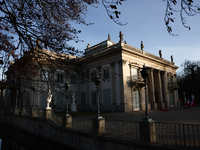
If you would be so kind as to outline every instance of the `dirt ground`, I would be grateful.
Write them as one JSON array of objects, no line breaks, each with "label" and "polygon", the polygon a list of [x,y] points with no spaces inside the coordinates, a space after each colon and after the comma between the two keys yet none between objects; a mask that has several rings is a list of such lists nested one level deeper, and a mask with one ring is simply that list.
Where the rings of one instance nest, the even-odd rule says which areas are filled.
[{"label": "dirt ground", "polygon": [[[180,107],[176,108],[173,108],[165,109],[169,111],[153,110],[148,110],[148,115],[149,117],[157,122],[167,122],[176,123],[195,124],[200,124],[200,106],[196,106],[198,107],[192,107],[189,109],[185,109]],[[100,115],[107,119],[120,120],[139,121],[141,121],[145,116],[145,111],[134,111],[136,112],[122,113],[119,112],[115,113],[103,113]],[[89,117],[92,117],[96,115],[93,115]]]}]

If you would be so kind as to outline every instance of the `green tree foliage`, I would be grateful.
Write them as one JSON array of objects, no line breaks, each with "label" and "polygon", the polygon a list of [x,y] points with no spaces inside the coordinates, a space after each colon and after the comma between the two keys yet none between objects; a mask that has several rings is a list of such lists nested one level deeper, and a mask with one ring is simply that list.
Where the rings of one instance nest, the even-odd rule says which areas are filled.
[{"label": "green tree foliage", "polygon": [[200,95],[199,91],[200,85],[200,61],[193,61],[185,60],[185,62],[180,66],[184,69],[180,70],[183,71],[179,73],[177,78],[179,86],[179,95],[182,99],[183,97],[183,92],[187,93],[186,94],[187,99],[190,99],[192,93],[195,97],[195,100],[199,102],[200,102]]}]

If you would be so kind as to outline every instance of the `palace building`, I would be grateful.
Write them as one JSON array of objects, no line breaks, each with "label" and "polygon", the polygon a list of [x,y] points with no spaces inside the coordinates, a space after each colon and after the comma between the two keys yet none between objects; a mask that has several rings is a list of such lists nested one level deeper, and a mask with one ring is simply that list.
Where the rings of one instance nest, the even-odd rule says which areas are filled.
[{"label": "palace building", "polygon": [[[9,96],[10,93],[16,94],[17,90],[13,88],[7,92],[8,95],[4,100],[5,107],[26,106],[35,107],[39,109],[44,109],[46,106],[46,102],[48,91],[48,87],[51,87],[53,98],[53,104],[57,110],[65,110],[66,100],[70,98],[69,105],[75,104],[77,111],[97,111],[97,93],[96,86],[92,79],[98,75],[101,79],[101,83],[99,86],[99,102],[101,111],[119,112],[128,112],[141,110],[145,110],[145,84],[140,72],[144,65],[144,63],[149,72],[147,80],[147,94],[148,109],[152,109],[176,107],[179,107],[178,92],[178,88],[176,76],[176,70],[179,68],[173,63],[173,58],[171,55],[171,62],[162,58],[162,52],[159,50],[159,57],[144,51],[143,43],[141,41],[141,49],[139,49],[129,45],[123,41],[123,35],[120,31],[119,38],[119,42],[117,43],[112,42],[109,34],[107,40],[93,46],[88,44],[83,57],[80,58],[67,55],[63,59],[71,59],[76,60],[77,64],[81,64],[81,70],[87,75],[85,76],[81,75],[74,70],[72,65],[70,69],[66,67],[57,68],[51,76],[56,84],[44,82],[40,79],[44,78],[40,70],[33,78],[37,78],[37,86],[42,86],[41,90],[37,87],[37,91],[32,89],[25,90],[21,84],[20,90],[24,99],[21,103],[20,100],[16,101],[16,96]],[[63,85],[68,81],[70,85],[69,92],[73,97],[67,95]],[[13,74],[8,69],[7,76]],[[8,78],[8,82],[11,81],[12,77]]]}]

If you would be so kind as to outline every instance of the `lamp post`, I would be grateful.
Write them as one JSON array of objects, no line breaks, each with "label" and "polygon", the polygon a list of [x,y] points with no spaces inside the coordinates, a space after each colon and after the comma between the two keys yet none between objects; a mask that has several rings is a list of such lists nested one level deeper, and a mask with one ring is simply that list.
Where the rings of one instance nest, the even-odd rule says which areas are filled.
[{"label": "lamp post", "polygon": [[145,118],[141,119],[144,121],[150,121],[153,119],[149,119],[148,114],[147,98],[146,90],[147,88],[146,89],[147,79],[149,72],[146,67],[144,63],[142,70],[140,71],[143,79],[144,79],[145,85]]},{"label": "lamp post", "polygon": [[31,88],[33,88],[33,107],[31,108],[35,108],[34,96],[36,88],[35,85]]},{"label": "lamp post", "polygon": [[17,89],[16,96],[16,104],[15,108],[18,108],[17,104],[18,102],[18,91]]},{"label": "lamp post", "polygon": [[69,85],[68,80],[65,84],[66,94],[67,94],[66,97],[66,116],[70,116],[68,113],[68,90],[70,86],[70,83]]},{"label": "lamp post", "polygon": [[102,118],[100,115],[99,102],[99,86],[101,83],[101,78],[98,76],[96,76],[94,81],[97,89],[97,119]]}]

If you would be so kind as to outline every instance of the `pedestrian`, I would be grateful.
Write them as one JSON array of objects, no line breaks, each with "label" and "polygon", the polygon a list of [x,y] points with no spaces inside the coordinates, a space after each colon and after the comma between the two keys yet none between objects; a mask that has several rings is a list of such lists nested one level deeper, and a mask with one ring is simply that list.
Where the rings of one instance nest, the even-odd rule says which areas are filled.
[{"label": "pedestrian", "polygon": [[180,106],[182,109],[182,99],[180,97]]},{"label": "pedestrian", "polygon": [[187,107],[187,103],[186,99],[185,92],[183,92],[184,96],[184,99],[185,107]]},{"label": "pedestrian", "polygon": [[191,98],[191,107],[195,107],[194,95],[192,93]]}]

